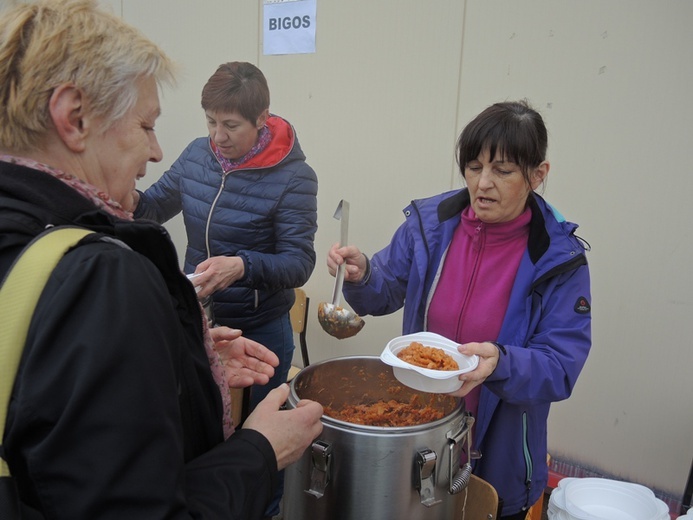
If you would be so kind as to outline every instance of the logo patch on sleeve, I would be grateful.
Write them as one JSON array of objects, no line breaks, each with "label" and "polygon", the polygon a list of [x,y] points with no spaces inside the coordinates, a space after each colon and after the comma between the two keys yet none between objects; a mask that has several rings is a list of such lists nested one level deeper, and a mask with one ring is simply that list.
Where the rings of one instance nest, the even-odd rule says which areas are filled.
[{"label": "logo patch on sleeve", "polygon": [[579,314],[587,314],[591,311],[591,307],[589,302],[586,297],[581,296],[577,300],[574,307],[575,312]]}]

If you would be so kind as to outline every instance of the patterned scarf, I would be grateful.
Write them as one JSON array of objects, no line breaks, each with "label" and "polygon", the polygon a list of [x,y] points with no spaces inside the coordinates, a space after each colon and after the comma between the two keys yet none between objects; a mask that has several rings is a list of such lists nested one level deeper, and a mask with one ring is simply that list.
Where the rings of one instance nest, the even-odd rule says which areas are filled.
[{"label": "patterned scarf", "polygon": [[[61,181],[72,188],[99,208],[119,219],[133,221],[133,214],[123,209],[119,203],[111,199],[109,195],[90,184],[72,175],[31,159],[6,155],[0,155],[0,161],[18,165],[41,171]],[[214,347],[214,343],[209,331],[208,323],[204,312],[201,306],[201,318],[203,322],[203,331],[204,345],[213,377],[221,393],[223,408],[223,421],[224,439],[228,438],[234,431],[232,415],[231,395],[223,362]]]},{"label": "patterned scarf", "polygon": [[122,208],[121,204],[111,199],[109,195],[90,184],[72,175],[52,167],[27,158],[5,155],[0,155],[0,161],[15,164],[43,172],[61,181],[72,188],[99,208],[118,218],[128,220],[133,220],[132,213],[127,211]]},{"label": "patterned scarf", "polygon": [[211,141],[214,145],[212,149],[224,172],[228,172],[238,168],[264,150],[271,141],[272,137],[271,131],[264,125],[259,131],[257,141],[250,151],[243,156],[237,159],[230,159],[222,156],[213,140]]}]

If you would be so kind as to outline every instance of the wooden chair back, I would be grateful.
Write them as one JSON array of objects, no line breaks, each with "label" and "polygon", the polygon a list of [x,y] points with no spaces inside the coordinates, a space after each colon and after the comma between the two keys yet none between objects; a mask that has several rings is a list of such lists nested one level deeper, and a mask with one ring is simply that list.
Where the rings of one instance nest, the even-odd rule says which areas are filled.
[{"label": "wooden chair back", "polygon": [[466,490],[461,491],[460,494],[466,494],[463,500],[463,508],[455,514],[455,520],[497,520],[498,506],[498,496],[494,487],[484,480],[472,474],[470,482]]},{"label": "wooden chair back", "polygon": [[305,291],[301,288],[294,289],[296,298],[294,304],[290,310],[290,319],[293,331],[299,336],[299,342],[303,364],[303,367],[307,367],[310,363],[309,358],[306,338],[307,332],[307,324],[310,300]]}]

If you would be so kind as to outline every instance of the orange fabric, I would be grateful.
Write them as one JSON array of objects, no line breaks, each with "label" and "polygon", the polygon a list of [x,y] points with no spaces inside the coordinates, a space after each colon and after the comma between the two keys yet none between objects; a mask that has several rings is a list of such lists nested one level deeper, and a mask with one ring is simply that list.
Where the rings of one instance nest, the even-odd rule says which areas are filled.
[{"label": "orange fabric", "polygon": [[281,118],[276,116],[270,116],[266,123],[272,135],[272,139],[267,147],[255,156],[238,167],[237,169],[242,169],[265,168],[274,166],[283,160],[291,150],[294,144],[294,132],[289,123]]},{"label": "orange fabric", "polygon": [[544,494],[542,494],[535,504],[529,509],[527,513],[526,520],[541,520],[543,511]]}]

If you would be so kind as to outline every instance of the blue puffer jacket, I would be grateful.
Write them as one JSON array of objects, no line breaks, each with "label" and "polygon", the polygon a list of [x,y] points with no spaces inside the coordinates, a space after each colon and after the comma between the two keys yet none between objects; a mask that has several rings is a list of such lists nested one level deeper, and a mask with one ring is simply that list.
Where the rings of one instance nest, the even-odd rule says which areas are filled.
[{"label": "blue puffer jacket", "polygon": [[293,288],[302,286],[309,278],[315,266],[314,238],[317,228],[317,176],[306,162],[292,126],[281,117],[271,116],[266,123],[272,134],[272,141],[263,151],[237,169],[225,172],[211,149],[209,137],[195,139],[162,177],[142,194],[135,216],[163,223],[182,211],[188,242],[185,255],[184,271],[191,274],[199,263],[213,256],[238,256],[244,260],[245,276],[226,289],[213,294],[215,318],[222,325],[248,330],[288,312],[294,301]]},{"label": "blue puffer jacket", "polygon": [[[502,347],[498,366],[482,386],[473,447],[483,456],[474,463],[474,473],[492,484],[504,502],[503,515],[514,514],[531,506],[543,492],[548,481],[547,454],[547,421],[550,403],[569,397],[591,347],[590,281],[584,246],[573,234],[577,226],[564,220],[540,196],[533,194],[529,200],[532,216],[528,246],[520,264],[505,317],[497,341]],[[358,314],[385,315],[404,307],[403,330],[405,334],[426,330],[426,312],[429,299],[435,290],[436,274],[458,224],[462,210],[469,205],[469,192],[464,189],[413,202],[405,209],[406,221],[397,231],[389,245],[372,258],[370,277],[365,284],[344,283],[344,296]]]}]

